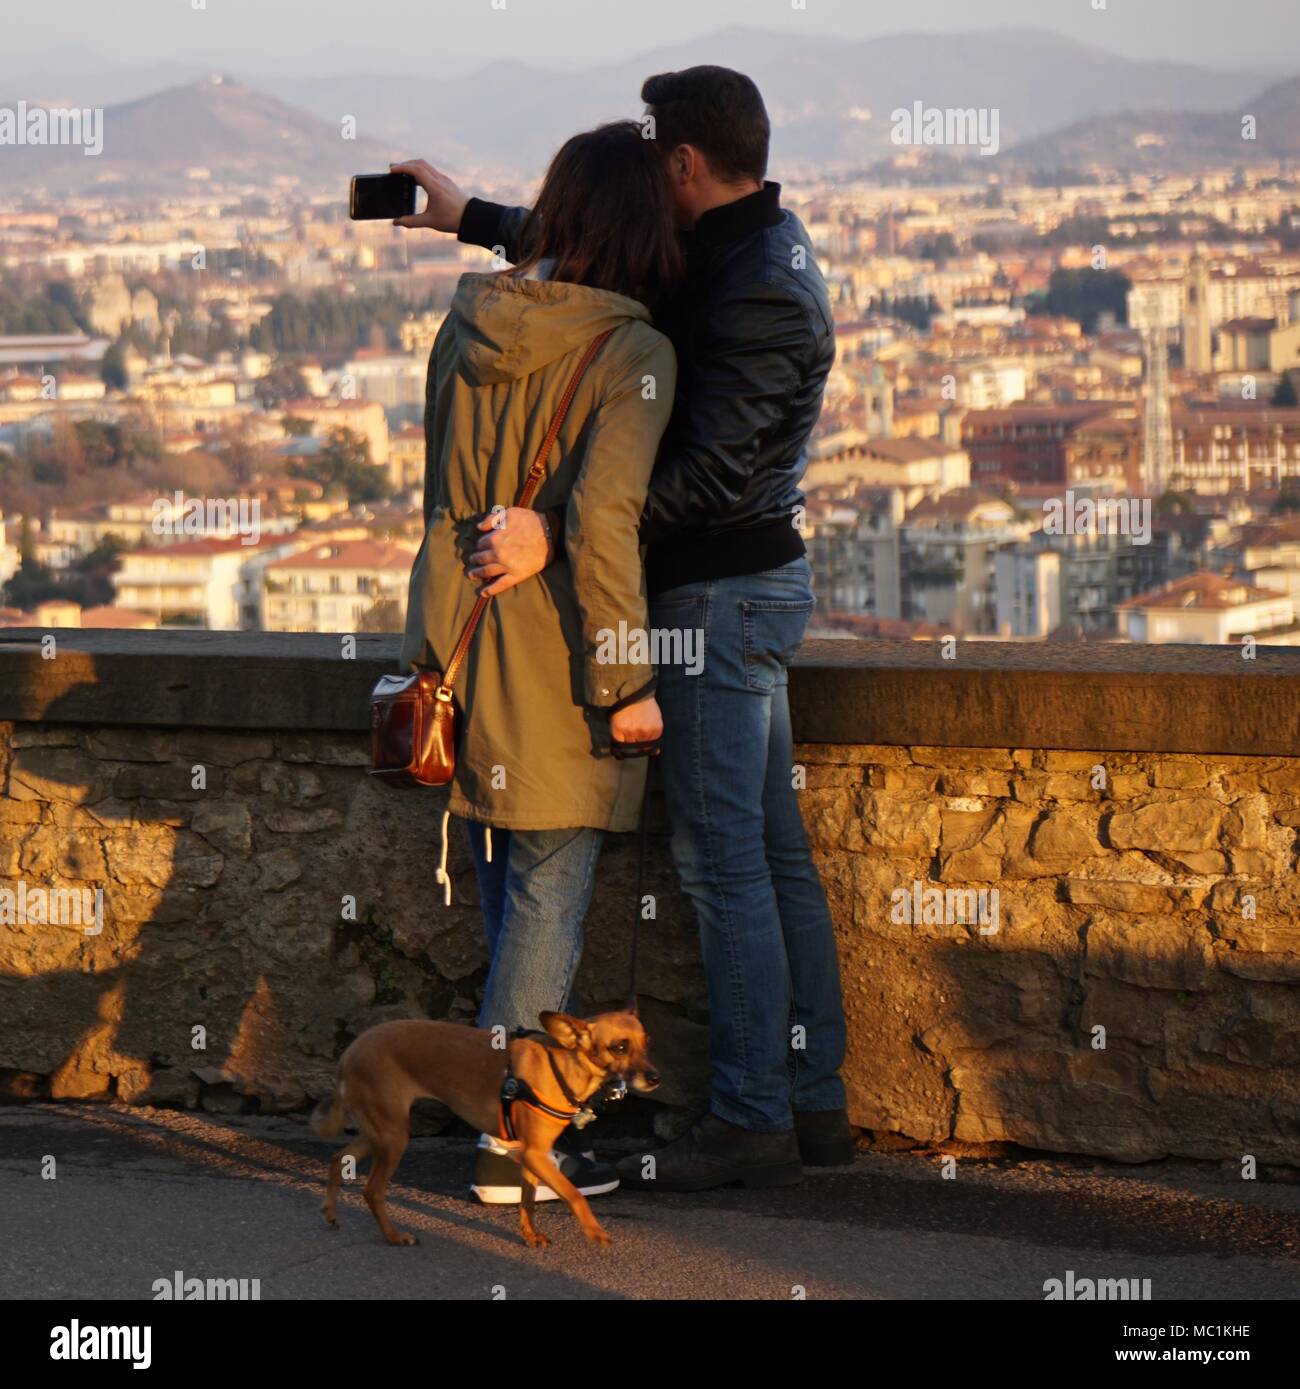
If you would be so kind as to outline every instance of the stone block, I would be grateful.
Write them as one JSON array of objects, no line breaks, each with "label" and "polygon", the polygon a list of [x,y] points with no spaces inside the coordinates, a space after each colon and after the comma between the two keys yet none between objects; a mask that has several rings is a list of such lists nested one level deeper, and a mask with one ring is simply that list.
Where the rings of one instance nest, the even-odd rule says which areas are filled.
[{"label": "stone block", "polygon": [[1114,848],[1167,851],[1209,851],[1216,842],[1223,816],[1223,808],[1211,799],[1202,797],[1160,802],[1111,814],[1106,825],[1106,836]]},{"label": "stone block", "polygon": [[1139,920],[1099,913],[1090,920],[1086,929],[1085,973],[1100,975],[1142,988],[1181,991],[1198,991],[1211,987],[1214,977],[1214,958],[1208,931],[1196,921],[1170,917]]}]

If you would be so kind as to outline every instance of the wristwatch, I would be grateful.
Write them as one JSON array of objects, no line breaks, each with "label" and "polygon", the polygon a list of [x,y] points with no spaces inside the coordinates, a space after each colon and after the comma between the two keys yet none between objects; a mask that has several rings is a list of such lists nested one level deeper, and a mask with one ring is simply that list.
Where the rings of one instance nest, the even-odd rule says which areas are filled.
[{"label": "wristwatch", "polygon": [[556,550],[555,537],[549,517],[546,512],[538,511],[538,515],[546,541],[548,562],[555,557]]}]

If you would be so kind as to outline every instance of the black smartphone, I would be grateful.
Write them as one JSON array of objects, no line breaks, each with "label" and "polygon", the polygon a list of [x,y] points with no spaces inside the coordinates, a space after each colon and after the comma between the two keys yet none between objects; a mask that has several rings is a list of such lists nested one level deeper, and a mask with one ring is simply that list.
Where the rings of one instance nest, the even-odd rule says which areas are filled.
[{"label": "black smartphone", "polygon": [[360,175],[352,177],[350,192],[350,219],[355,220],[389,220],[416,213],[416,180],[408,174],[390,174]]}]

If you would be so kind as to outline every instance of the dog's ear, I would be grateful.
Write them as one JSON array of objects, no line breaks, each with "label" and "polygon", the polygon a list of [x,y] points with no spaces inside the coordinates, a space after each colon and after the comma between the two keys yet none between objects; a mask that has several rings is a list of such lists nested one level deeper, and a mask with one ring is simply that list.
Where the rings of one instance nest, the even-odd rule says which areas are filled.
[{"label": "dog's ear", "polygon": [[588,1053],[592,1048],[591,1030],[586,1022],[566,1014],[554,1012],[542,1012],[540,1016],[540,1021],[545,1031],[564,1047]]}]

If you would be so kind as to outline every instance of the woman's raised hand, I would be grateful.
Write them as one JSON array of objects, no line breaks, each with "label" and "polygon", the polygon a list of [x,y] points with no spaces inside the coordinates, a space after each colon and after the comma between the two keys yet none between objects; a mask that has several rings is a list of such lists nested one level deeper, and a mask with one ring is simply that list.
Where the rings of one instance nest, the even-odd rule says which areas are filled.
[{"label": "woman's raised hand", "polygon": [[428,196],[423,211],[395,219],[394,225],[411,228],[429,228],[444,232],[455,233],[459,231],[464,208],[469,199],[449,177],[423,159],[390,164],[390,172],[411,175]]}]

